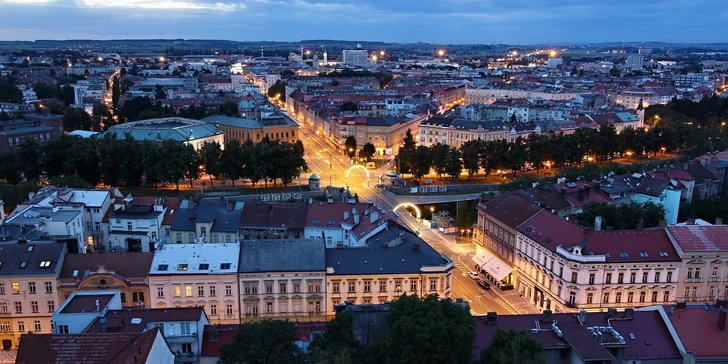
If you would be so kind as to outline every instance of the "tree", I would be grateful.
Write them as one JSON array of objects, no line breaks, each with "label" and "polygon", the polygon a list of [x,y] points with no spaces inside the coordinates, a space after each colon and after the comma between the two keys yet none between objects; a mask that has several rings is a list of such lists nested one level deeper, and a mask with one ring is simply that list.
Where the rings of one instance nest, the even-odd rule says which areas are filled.
[{"label": "tree", "polygon": [[378,358],[377,363],[439,363],[443,364],[456,363],[470,363],[472,359],[472,350],[475,338],[474,328],[475,323],[468,310],[454,303],[450,300],[442,300],[436,295],[429,295],[422,299],[416,296],[404,295],[391,303],[385,319],[385,324],[374,342],[372,350]]},{"label": "tree", "polygon": [[245,156],[243,148],[238,140],[233,139],[226,143],[225,148],[222,152],[221,159],[221,170],[222,174],[232,181],[233,188],[235,185],[235,180],[242,178],[244,174],[244,166],[246,162],[244,156]]},{"label": "tree", "polygon": [[621,75],[621,71],[615,66],[612,67],[609,72],[610,76],[615,77],[620,77]]},{"label": "tree", "polygon": [[515,123],[519,121],[518,120],[516,113],[514,112],[515,113],[511,114],[510,119],[509,119],[511,123]]},{"label": "tree", "polygon": [[214,187],[212,177],[218,178],[222,173],[222,167],[221,163],[222,159],[222,150],[220,145],[216,142],[205,142],[201,148],[200,151],[201,162],[205,172],[208,176],[210,181],[210,188]]},{"label": "tree", "polygon": [[472,226],[473,222],[469,216],[468,202],[464,201],[457,204],[457,209],[455,222],[455,226],[461,229],[468,229]]},{"label": "tree", "polygon": [[300,349],[295,343],[298,337],[295,325],[289,321],[275,320],[264,320],[264,321],[242,324],[233,337],[232,343],[223,345],[220,349],[219,364],[241,364],[245,363],[254,364],[291,364],[300,363],[303,359],[303,355]]},{"label": "tree", "polygon": [[221,114],[232,117],[238,117],[239,115],[239,107],[237,103],[230,101],[226,101],[223,105],[219,106],[218,110]]},{"label": "tree", "polygon": [[282,102],[285,102],[286,96],[285,89],[286,83],[281,81],[282,80],[277,80],[275,84],[270,87],[267,92],[267,95],[271,98],[275,98]]},{"label": "tree", "polygon": [[66,109],[63,119],[64,131],[83,130],[90,131],[91,129],[92,122],[91,118],[86,111],[80,108],[70,107]]},{"label": "tree", "polygon": [[357,142],[355,137],[351,135],[349,135],[346,139],[344,144],[348,157],[350,158],[354,156],[357,150]]},{"label": "tree", "polygon": [[543,348],[540,342],[535,339],[528,330],[509,330],[497,329],[492,337],[490,346],[482,351],[481,356],[481,364],[540,364],[546,362],[543,352]]},{"label": "tree", "polygon": [[165,140],[162,145],[159,151],[159,172],[162,179],[176,185],[176,189],[179,190],[179,180],[185,177],[185,171],[188,169],[183,156],[184,151],[184,147],[182,143],[171,140]]},{"label": "tree", "polygon": [[353,102],[344,102],[339,108],[340,111],[345,112],[357,112],[359,109],[358,104],[357,104]]},{"label": "tree", "polygon": [[348,312],[342,311],[336,313],[335,319],[326,322],[326,330],[323,334],[315,336],[311,342],[308,348],[314,363],[325,364],[356,363],[364,361],[362,350],[365,348],[355,339],[353,326],[354,316]]},{"label": "tree", "polygon": [[42,99],[47,98],[52,98],[56,97],[56,89],[52,85],[42,82],[37,82],[33,84],[33,90],[38,98]]},{"label": "tree", "polygon": [[60,187],[77,188],[85,189],[94,188],[91,184],[83,180],[80,176],[76,175],[70,175],[68,176],[57,176],[50,179],[50,183],[54,186]]},{"label": "tree", "polygon": [[416,142],[412,134],[410,129],[408,129],[403,140],[403,144],[399,150],[397,156],[397,172],[401,174],[402,173],[412,173],[412,157],[415,151],[416,147]]},{"label": "tree", "polygon": [[287,69],[282,71],[281,72],[280,74],[282,78],[288,78],[292,76],[295,76],[295,72],[294,72],[291,70]]},{"label": "tree", "polygon": [[40,143],[34,139],[30,138],[24,138],[21,142],[18,152],[18,158],[21,163],[20,170],[27,180],[37,179],[43,172],[41,163],[42,151],[41,153]]},{"label": "tree", "polygon": [[446,173],[451,176],[452,181],[453,180],[459,177],[462,171],[462,155],[460,151],[456,148],[452,147],[448,152],[446,157],[445,172]]},{"label": "tree", "polygon": [[445,173],[447,165],[447,158],[450,148],[445,144],[438,143],[429,147],[429,152],[431,160],[431,165],[437,173],[439,178],[441,178],[443,173]]},{"label": "tree", "polygon": [[361,150],[359,155],[362,157],[366,158],[367,161],[371,161],[370,160],[376,153],[376,149],[374,145],[370,143],[366,143]]},{"label": "tree", "polygon": [[64,84],[66,85],[58,86],[58,94],[60,99],[64,101],[65,106],[69,106],[75,103],[75,92],[74,87],[68,84]]},{"label": "tree", "polygon": [[162,87],[162,86],[158,85],[155,85],[155,98],[158,99],[166,99],[167,96]]},{"label": "tree", "polygon": [[140,115],[142,111],[154,109],[150,99],[146,97],[142,97],[138,96],[126,101],[120,111],[120,116],[122,116],[125,120],[130,121],[140,120]]},{"label": "tree", "polygon": [[10,117],[8,113],[7,112],[3,110],[4,111],[0,111],[0,121],[6,121],[10,120]]},{"label": "tree", "polygon": [[17,103],[23,103],[24,100],[22,91],[14,85],[8,82],[0,82],[0,102]]},{"label": "tree", "polygon": [[478,140],[467,141],[462,147],[461,150],[462,151],[463,167],[467,170],[468,174],[468,180],[475,174],[477,173],[480,168],[479,159],[480,149],[483,148],[483,144]]},{"label": "tree", "polygon": [[111,113],[105,104],[99,102],[95,102],[93,106],[91,120],[91,131],[100,131],[107,130],[113,123],[113,118]]},{"label": "tree", "polygon": [[184,176],[189,180],[190,184],[190,188],[194,188],[193,181],[199,178],[200,172],[200,168],[201,164],[200,155],[197,150],[195,150],[193,146],[189,144],[182,144],[181,150],[182,152],[181,156],[184,167]]}]

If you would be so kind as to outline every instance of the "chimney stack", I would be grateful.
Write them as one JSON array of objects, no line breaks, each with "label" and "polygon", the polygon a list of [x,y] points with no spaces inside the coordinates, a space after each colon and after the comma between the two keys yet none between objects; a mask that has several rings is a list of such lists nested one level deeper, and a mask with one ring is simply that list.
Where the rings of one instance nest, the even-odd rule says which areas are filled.
[{"label": "chimney stack", "polygon": [[721,218],[716,218],[715,221],[715,225],[722,225],[723,223],[723,219]]},{"label": "chimney stack", "polygon": [[665,229],[666,227],[666,221],[662,220],[660,220],[659,223],[659,228],[661,229]]}]

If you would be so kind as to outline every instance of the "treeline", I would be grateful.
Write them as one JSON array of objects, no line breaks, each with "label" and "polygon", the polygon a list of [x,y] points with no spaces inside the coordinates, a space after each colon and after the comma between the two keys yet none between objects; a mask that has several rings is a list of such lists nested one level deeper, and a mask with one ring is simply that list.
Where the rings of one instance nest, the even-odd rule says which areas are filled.
[{"label": "treeline", "polygon": [[405,295],[390,303],[388,312],[361,313],[362,317],[356,318],[354,313],[344,311],[338,313],[334,319],[326,323],[326,332],[315,336],[308,346],[308,353],[304,353],[296,343],[298,336],[296,325],[292,322],[267,320],[253,323],[244,323],[234,335],[232,343],[223,345],[220,349],[220,364],[248,363],[311,364],[331,364],[354,363],[370,364],[389,363],[458,364],[482,364],[540,363],[545,361],[542,345],[526,330],[495,330],[490,345],[474,356],[476,321],[467,309],[449,300],[441,300],[434,294],[423,299]]},{"label": "treeline", "polygon": [[304,150],[301,141],[294,143],[271,141],[267,138],[256,145],[249,141],[243,144],[236,140],[232,140],[225,144],[224,150],[218,143],[206,143],[197,151],[192,145],[170,140],[162,142],[137,141],[128,136],[122,139],[108,135],[99,139],[88,139],[72,136],[67,136],[41,144],[32,139],[25,139],[18,148],[0,155],[0,178],[6,180],[11,184],[17,184],[23,180],[37,180],[76,175],[93,186],[104,184],[110,186],[145,186],[155,187],[164,182],[175,184],[178,190],[180,181],[188,180],[192,188],[194,180],[199,178],[203,172],[209,174],[211,186],[213,177],[231,179],[233,187],[236,180],[249,179],[254,185],[262,181],[267,188],[269,181],[275,185],[279,182],[285,186],[293,181],[307,166],[303,158]]},{"label": "treeline", "polygon": [[[417,179],[429,173],[431,168],[439,175],[447,174],[452,178],[458,178],[463,169],[467,170],[469,178],[482,169],[487,176],[497,171],[511,171],[514,175],[528,166],[538,171],[547,166],[553,167],[578,166],[585,162],[605,162],[617,157],[627,156],[637,158],[645,157],[650,154],[654,156],[661,152],[673,152],[685,144],[673,128],[656,127],[649,130],[626,128],[619,134],[613,125],[597,128],[579,128],[572,134],[532,134],[527,138],[519,138],[512,143],[505,140],[474,140],[466,142],[459,150],[440,143],[430,146],[417,146],[410,131],[406,135],[397,157],[400,173],[410,173]],[[712,142],[722,147],[728,147],[724,138],[717,138]]]}]

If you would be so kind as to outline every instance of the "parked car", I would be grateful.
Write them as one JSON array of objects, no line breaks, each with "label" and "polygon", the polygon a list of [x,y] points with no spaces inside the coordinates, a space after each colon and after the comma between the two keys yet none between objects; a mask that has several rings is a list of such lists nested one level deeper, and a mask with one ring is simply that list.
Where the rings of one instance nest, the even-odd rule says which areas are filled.
[{"label": "parked car", "polygon": [[485,281],[483,280],[479,280],[477,284],[482,288],[486,290],[489,290],[491,288],[489,284]]},{"label": "parked car", "polygon": [[471,271],[467,273],[468,277],[475,280],[476,279],[480,279],[477,272]]}]

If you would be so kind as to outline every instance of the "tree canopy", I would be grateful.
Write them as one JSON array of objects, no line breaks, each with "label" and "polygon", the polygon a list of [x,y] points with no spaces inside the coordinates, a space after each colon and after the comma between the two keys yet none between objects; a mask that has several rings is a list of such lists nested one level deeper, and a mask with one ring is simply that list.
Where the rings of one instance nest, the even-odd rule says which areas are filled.
[{"label": "tree canopy", "polygon": [[493,335],[490,346],[482,351],[480,363],[485,364],[541,364],[546,362],[541,343],[534,338],[528,330],[509,330],[497,329]]},{"label": "tree canopy", "polygon": [[297,330],[294,324],[288,321],[276,320],[265,320],[259,322],[243,323],[233,337],[232,343],[223,345],[220,349],[220,358],[218,362],[222,364],[298,364],[304,359],[300,348],[295,343],[297,336]]}]

